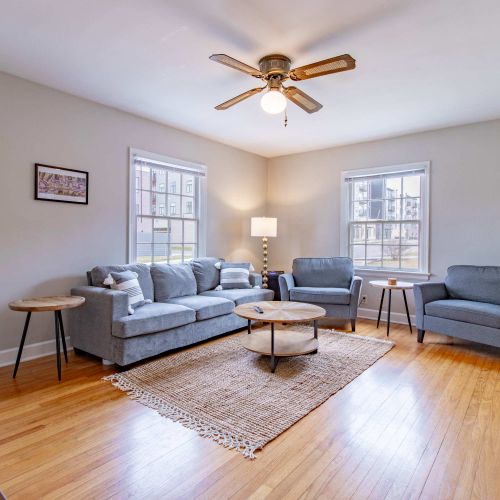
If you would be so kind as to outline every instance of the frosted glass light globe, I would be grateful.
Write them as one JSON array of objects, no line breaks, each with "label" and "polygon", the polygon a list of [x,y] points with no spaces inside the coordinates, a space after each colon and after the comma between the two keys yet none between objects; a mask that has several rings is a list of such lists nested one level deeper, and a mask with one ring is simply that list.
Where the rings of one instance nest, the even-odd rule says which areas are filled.
[{"label": "frosted glass light globe", "polygon": [[282,112],[286,107],[286,99],[284,95],[280,91],[276,90],[270,90],[263,95],[260,102],[262,109],[266,112],[270,114],[276,114]]}]

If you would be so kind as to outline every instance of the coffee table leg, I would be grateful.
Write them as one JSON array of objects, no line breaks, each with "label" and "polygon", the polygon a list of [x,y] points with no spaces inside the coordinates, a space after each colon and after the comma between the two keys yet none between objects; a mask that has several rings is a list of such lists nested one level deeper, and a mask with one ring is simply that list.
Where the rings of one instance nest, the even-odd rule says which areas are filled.
[{"label": "coffee table leg", "polygon": [[248,320],[248,327],[247,325],[248,330],[248,334],[251,334],[251,320]]},{"label": "coffee table leg", "polygon": [[68,364],[67,347],[66,348],[65,334],[63,324],[62,315],[61,311],[56,311],[56,315],[58,316],[59,321],[61,338],[63,349],[65,360]]},{"label": "coffee table leg", "polygon": [[390,324],[391,305],[392,291],[393,290],[389,289],[388,309],[387,318],[387,336],[389,336]]},{"label": "coffee table leg", "polygon": [[377,322],[377,329],[379,326],[381,315],[383,304],[385,292],[385,288],[383,288],[381,298],[379,309],[378,317]]},{"label": "coffee table leg", "polygon": [[22,353],[28,328],[31,316],[31,312],[28,312],[26,318],[22,336],[17,356],[14,370],[13,374],[13,378],[15,378],[17,373]]},{"label": "coffee table leg", "polygon": [[408,307],[406,294],[404,288],[403,291],[402,289],[405,306],[408,323],[410,329],[410,333],[412,333],[412,329],[410,317]]},{"label": "coffee table leg", "polygon": [[274,355],[274,323],[275,322],[271,323],[271,372],[274,373],[277,365],[278,363],[279,358]]},{"label": "coffee table leg", "polygon": [[313,321],[314,333],[314,338],[317,339],[318,337],[318,321],[316,320]]},{"label": "coffee table leg", "polygon": [[60,341],[59,322],[57,313],[56,311],[54,315],[55,322],[55,326],[56,348],[56,358],[58,374],[58,380],[61,381],[61,369],[60,348]]}]

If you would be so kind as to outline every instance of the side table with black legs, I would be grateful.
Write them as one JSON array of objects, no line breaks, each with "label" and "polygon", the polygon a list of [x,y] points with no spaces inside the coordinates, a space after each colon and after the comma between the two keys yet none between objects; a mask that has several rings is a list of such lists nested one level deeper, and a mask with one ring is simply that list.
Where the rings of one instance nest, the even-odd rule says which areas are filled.
[{"label": "side table with black legs", "polygon": [[406,294],[406,290],[410,290],[413,289],[413,283],[407,282],[398,281],[397,284],[393,285],[388,284],[387,280],[377,280],[369,282],[371,286],[378,288],[382,288],[382,292],[378,315],[377,324],[377,329],[379,326],[384,299],[386,288],[388,291],[388,297],[387,320],[387,336],[389,336],[391,308],[392,290],[401,290],[403,295],[405,307],[408,323],[410,329],[410,333],[412,333],[412,329],[407,300]]},{"label": "side table with black legs", "polygon": [[61,311],[67,309],[78,307],[85,302],[85,298],[78,296],[51,296],[49,297],[43,297],[13,301],[9,304],[9,308],[15,311],[26,312],[27,314],[17,356],[13,374],[13,378],[15,378],[18,370],[27,333],[32,313],[39,312],[54,311],[55,332],[58,378],[60,382],[61,375],[60,341],[62,344],[66,364],[68,361],[66,343]]}]

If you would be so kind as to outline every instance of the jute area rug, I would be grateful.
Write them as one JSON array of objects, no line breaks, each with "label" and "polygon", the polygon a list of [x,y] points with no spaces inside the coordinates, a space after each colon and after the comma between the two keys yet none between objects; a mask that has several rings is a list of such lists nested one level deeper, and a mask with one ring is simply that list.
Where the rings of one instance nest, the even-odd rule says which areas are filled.
[{"label": "jute area rug", "polygon": [[[239,344],[242,333],[192,349],[172,354],[122,373],[114,374],[105,378],[134,399],[167,417],[228,448],[235,449],[248,458],[255,458],[255,453],[358,376],[392,348],[393,342],[320,329],[319,334],[319,349],[317,354],[286,358],[281,358],[274,374],[270,372],[269,357],[247,351]],[[312,327],[295,327],[312,334]]]}]

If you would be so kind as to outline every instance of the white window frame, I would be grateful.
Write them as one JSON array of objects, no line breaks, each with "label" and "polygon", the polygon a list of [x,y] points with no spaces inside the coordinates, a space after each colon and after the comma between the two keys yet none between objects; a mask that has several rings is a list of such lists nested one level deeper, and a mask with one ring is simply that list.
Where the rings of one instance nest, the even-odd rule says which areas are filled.
[{"label": "white window frame", "polygon": [[341,208],[340,231],[340,251],[342,256],[349,256],[349,200],[349,186],[346,180],[350,177],[376,175],[394,173],[403,173],[414,170],[421,169],[425,170],[420,200],[422,213],[421,222],[421,231],[419,243],[420,267],[418,271],[379,269],[363,267],[355,269],[356,273],[367,276],[371,276],[378,277],[392,275],[390,276],[419,279],[428,279],[430,275],[429,270],[429,225],[430,221],[429,212],[430,190],[430,161],[423,161],[413,163],[375,167],[362,169],[341,171]]},{"label": "white window frame", "polygon": [[195,205],[199,223],[198,228],[197,257],[206,257],[207,218],[207,167],[201,164],[174,158],[158,154],[135,148],[129,148],[129,205],[128,236],[128,246],[127,259],[129,263],[136,263],[137,254],[137,237],[136,198],[136,172],[134,158],[139,157],[162,164],[167,165],[199,175],[198,189],[199,191],[195,197],[197,201]]}]

